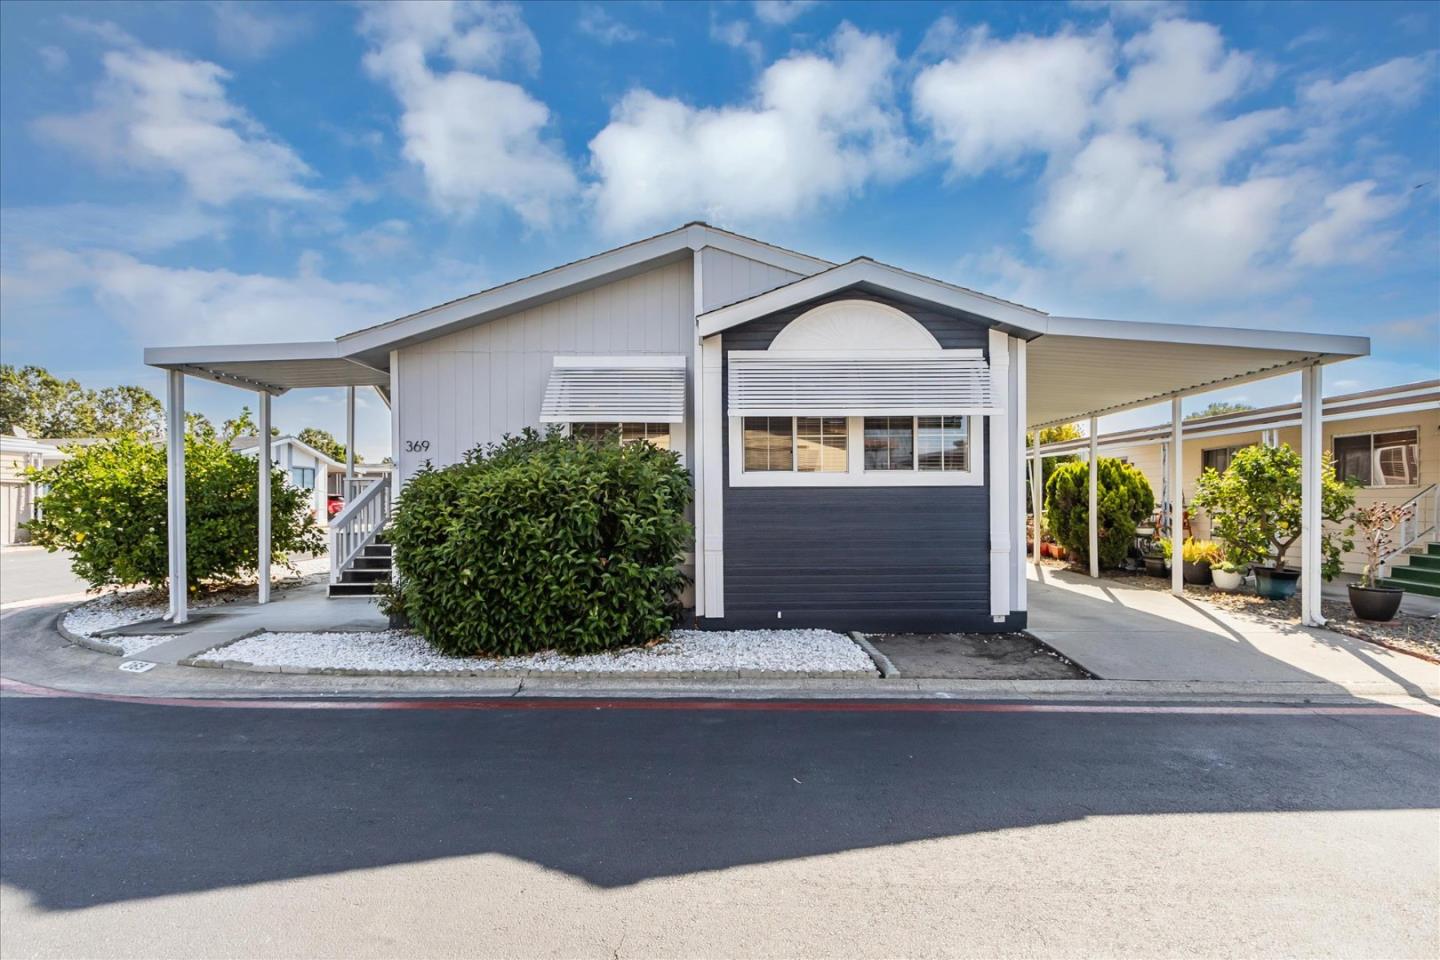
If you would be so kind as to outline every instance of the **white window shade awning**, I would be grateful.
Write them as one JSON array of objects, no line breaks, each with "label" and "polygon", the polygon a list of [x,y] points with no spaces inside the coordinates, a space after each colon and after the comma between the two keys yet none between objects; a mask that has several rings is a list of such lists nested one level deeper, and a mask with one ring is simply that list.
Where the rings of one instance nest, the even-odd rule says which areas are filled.
[{"label": "white window shade awning", "polygon": [[752,351],[731,351],[728,355],[728,413],[732,416],[790,416],[980,415],[993,413],[990,367],[978,350],[931,350],[907,352],[835,354]]},{"label": "white window shade awning", "polygon": [[552,372],[546,386],[540,420],[547,423],[684,422],[686,402],[686,358],[682,356],[635,355],[618,357],[555,357]]}]

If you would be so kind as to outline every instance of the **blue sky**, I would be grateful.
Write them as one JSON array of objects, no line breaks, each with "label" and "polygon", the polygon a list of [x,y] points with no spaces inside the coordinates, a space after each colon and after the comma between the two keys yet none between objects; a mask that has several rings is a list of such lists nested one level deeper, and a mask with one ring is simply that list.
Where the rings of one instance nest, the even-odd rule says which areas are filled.
[{"label": "blue sky", "polygon": [[[912,3],[174,4],[7,2],[0,6],[0,344],[5,363],[38,363],[92,386],[160,380],[140,363],[143,345],[326,338],[697,219],[840,261],[861,254],[1064,314],[1369,334],[1374,356],[1329,370],[1327,393],[1440,376],[1440,7],[1426,3]],[[338,392],[301,390],[276,402],[276,422],[285,430],[344,423]],[[389,451],[385,409],[371,398],[361,413],[360,452],[375,459]],[[219,421],[251,399],[233,389],[196,384],[190,403]],[[1216,396],[1260,403],[1292,400],[1299,386],[1287,377]],[[1159,419],[1145,410],[1106,421],[1109,426]]]}]

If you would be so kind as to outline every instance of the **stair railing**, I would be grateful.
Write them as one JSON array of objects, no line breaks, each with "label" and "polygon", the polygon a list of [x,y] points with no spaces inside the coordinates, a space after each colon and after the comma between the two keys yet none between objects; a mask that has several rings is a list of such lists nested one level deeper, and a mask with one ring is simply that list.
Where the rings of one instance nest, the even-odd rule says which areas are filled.
[{"label": "stair railing", "polygon": [[330,575],[332,584],[340,582],[343,573],[383,529],[389,517],[392,503],[390,476],[384,476],[369,484],[354,500],[347,503],[341,513],[332,519],[329,525],[330,545]]},{"label": "stair railing", "polygon": [[1407,515],[1396,529],[1395,545],[1382,565],[1382,572],[1388,573],[1389,560],[1403,553],[1426,537],[1434,534],[1440,521],[1440,485],[1430,484],[1405,502],[1401,507],[1409,507]]}]

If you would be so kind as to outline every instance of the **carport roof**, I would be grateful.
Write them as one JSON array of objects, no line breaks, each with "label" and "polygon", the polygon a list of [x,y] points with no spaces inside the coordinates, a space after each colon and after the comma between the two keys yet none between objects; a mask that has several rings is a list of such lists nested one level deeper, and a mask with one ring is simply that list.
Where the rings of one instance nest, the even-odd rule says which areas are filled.
[{"label": "carport roof", "polygon": [[147,365],[180,371],[188,375],[249,389],[281,394],[291,389],[313,387],[368,386],[388,388],[390,377],[387,371],[342,354],[337,340],[311,342],[146,348],[143,359]]}]

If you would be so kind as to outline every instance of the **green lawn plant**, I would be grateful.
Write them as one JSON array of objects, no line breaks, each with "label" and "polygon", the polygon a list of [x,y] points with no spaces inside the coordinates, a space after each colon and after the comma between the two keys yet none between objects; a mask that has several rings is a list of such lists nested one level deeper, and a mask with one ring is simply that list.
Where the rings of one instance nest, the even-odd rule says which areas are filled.
[{"label": "green lawn plant", "polygon": [[546,650],[580,654],[648,643],[666,636],[679,611],[679,597],[687,580],[678,565],[694,538],[685,517],[692,485],[676,454],[642,442],[621,446],[614,437],[591,441],[530,431],[468,454],[461,463],[439,469],[424,468],[405,484],[387,537],[392,545],[398,580],[385,599],[387,612],[404,617],[438,651],[453,655],[517,655]]},{"label": "green lawn plant", "polygon": [[[69,460],[29,474],[45,491],[38,501],[38,518],[26,523],[35,543],[51,551],[64,550],[72,555],[72,571],[92,587],[145,585],[159,587],[168,582],[168,526],[166,453],[163,445],[128,433],[98,444],[71,447]],[[258,461],[233,450],[210,430],[185,437],[188,587],[236,580],[258,568]],[[324,537],[310,511],[311,495],[285,482],[283,471],[271,470],[272,522],[272,562],[283,563],[288,553],[324,551]]]},{"label": "green lawn plant", "polygon": [[[1118,459],[1101,457],[1098,461],[1097,489],[1099,558],[1101,567],[1119,567],[1133,545],[1138,525],[1153,514],[1155,503],[1150,484],[1140,471]],[[1089,478],[1089,463],[1077,461],[1057,464],[1046,486],[1046,510],[1048,525],[1056,540],[1068,549],[1079,563],[1088,562]]]},{"label": "green lawn plant", "polygon": [[[1210,518],[1212,536],[1223,542],[1226,559],[1239,568],[1272,564],[1276,570],[1284,568],[1289,550],[1301,537],[1301,457],[1292,447],[1283,444],[1279,446],[1250,445],[1237,452],[1226,471],[1204,470],[1192,505]],[[1337,479],[1329,455],[1325,453],[1321,471],[1321,514],[1324,521],[1342,524],[1354,502],[1354,490]],[[1322,531],[1322,576],[1330,580],[1340,571],[1340,554],[1353,548],[1353,526]]]}]

